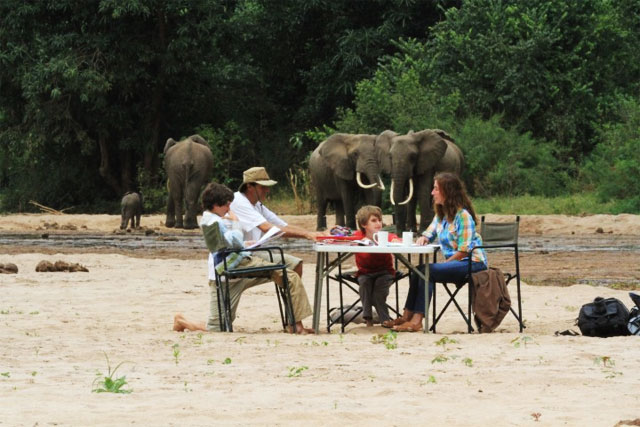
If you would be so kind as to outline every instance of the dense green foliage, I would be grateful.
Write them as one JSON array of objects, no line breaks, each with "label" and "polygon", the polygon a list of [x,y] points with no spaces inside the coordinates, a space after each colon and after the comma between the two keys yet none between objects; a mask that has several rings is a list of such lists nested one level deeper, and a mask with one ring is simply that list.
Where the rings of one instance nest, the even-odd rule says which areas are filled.
[{"label": "dense green foliage", "polygon": [[300,170],[315,144],[333,130],[374,133],[390,128],[398,132],[428,128],[446,129],[464,150],[467,161],[465,179],[474,196],[513,195],[554,195],[595,188],[601,200],[613,199],[620,211],[639,211],[638,146],[640,75],[640,0],[533,0],[525,2],[513,0],[368,0],[205,0],[196,2],[160,0],[66,0],[35,2],[4,0],[0,7],[0,210],[26,210],[30,199],[58,209],[75,206],[88,211],[116,205],[125,190],[143,189],[146,209],[161,209],[166,193],[161,154],[166,140],[199,133],[207,139],[216,158],[215,179],[235,187],[245,167],[263,163],[277,179],[285,181],[288,169]]}]

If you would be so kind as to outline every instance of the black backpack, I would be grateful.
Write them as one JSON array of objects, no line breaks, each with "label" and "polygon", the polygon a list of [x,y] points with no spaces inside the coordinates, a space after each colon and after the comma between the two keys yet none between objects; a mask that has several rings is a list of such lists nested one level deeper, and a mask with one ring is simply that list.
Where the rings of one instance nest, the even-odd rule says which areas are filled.
[{"label": "black backpack", "polygon": [[626,306],[619,300],[615,298],[608,298],[596,297],[592,303],[585,304],[581,307],[577,321],[577,324],[582,334],[586,336],[599,337],[608,337],[629,335],[629,331],[627,328],[629,317],[629,312]]}]

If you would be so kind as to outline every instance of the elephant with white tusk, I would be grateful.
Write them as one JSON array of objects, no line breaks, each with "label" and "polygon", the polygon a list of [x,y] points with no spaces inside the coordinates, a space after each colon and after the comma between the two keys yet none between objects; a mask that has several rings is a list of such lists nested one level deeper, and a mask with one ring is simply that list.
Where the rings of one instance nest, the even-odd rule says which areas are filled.
[{"label": "elephant with white tusk", "polygon": [[[389,147],[389,163],[381,166],[383,170],[389,166],[392,179],[390,191],[390,201],[395,206],[394,210],[397,232],[406,231],[422,231],[428,226],[433,217],[433,211],[431,196],[434,175],[439,172],[447,171],[461,175],[464,167],[464,157],[462,152],[447,133],[439,129],[432,130],[428,129],[418,132],[410,132],[405,135],[399,135],[389,131],[380,135],[376,144],[382,147]],[[421,214],[419,228],[416,227],[416,218],[415,214],[416,202],[419,206]]]},{"label": "elephant with white tusk", "polygon": [[[214,158],[206,140],[198,135],[193,135],[186,139],[176,143],[171,137],[167,140],[164,150],[165,157],[164,161],[168,180],[168,187],[169,193],[165,226],[170,228],[175,226],[177,228],[193,229],[198,227],[196,219],[200,209],[198,202],[202,188],[211,179],[213,172]],[[183,223],[183,202],[187,206]]]},{"label": "elephant with white tusk", "polygon": [[316,192],[317,212],[317,230],[322,230],[326,228],[326,210],[329,202],[333,203],[336,213],[336,224],[356,229],[355,212],[363,200],[368,204],[380,206],[384,186],[379,174],[379,160],[380,154],[376,148],[375,143],[376,135],[360,134],[345,134],[339,133],[331,136],[324,141],[315,149],[311,155],[309,163],[312,185]]}]

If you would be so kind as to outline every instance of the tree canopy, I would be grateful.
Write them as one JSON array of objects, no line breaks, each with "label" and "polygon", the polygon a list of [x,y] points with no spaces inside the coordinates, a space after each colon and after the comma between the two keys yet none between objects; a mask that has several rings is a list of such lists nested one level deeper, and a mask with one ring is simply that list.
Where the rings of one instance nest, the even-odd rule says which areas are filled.
[{"label": "tree canopy", "polygon": [[[291,166],[302,163],[326,131],[303,132],[316,129],[374,133],[390,128],[399,132],[423,128],[446,128],[469,153],[474,177],[466,176],[471,189],[479,194],[555,194],[572,188],[568,180],[585,177],[585,186],[598,186],[604,175],[580,171],[584,164],[602,165],[605,147],[595,150],[620,122],[636,116],[620,112],[635,109],[640,91],[640,0],[570,0],[565,2],[498,0],[437,1],[423,0],[197,0],[68,0],[33,2],[5,0],[0,5],[0,210],[25,210],[31,198],[53,207],[94,206],[119,199],[126,190],[143,187],[163,189],[162,154],[165,141],[201,132],[216,155],[216,180],[235,186],[247,166],[262,164],[280,179]],[[480,165],[492,151],[512,168],[494,164],[495,171]],[[528,186],[511,185],[512,178],[537,182]]]}]

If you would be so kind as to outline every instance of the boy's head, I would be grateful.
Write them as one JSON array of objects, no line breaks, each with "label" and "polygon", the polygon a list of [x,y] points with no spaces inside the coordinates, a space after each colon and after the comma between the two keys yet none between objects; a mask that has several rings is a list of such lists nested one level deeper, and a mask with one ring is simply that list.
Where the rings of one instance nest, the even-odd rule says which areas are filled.
[{"label": "boy's head", "polygon": [[382,212],[380,208],[376,206],[371,205],[367,205],[359,209],[356,214],[356,221],[360,230],[365,234],[367,230],[365,228],[368,224],[371,217],[376,217],[379,221],[381,225],[382,221]]},{"label": "boy's head", "polygon": [[208,210],[212,210],[214,206],[224,206],[229,202],[233,201],[234,197],[233,192],[229,188],[224,185],[216,183],[209,183],[205,188],[202,194],[202,205],[203,209]]}]

